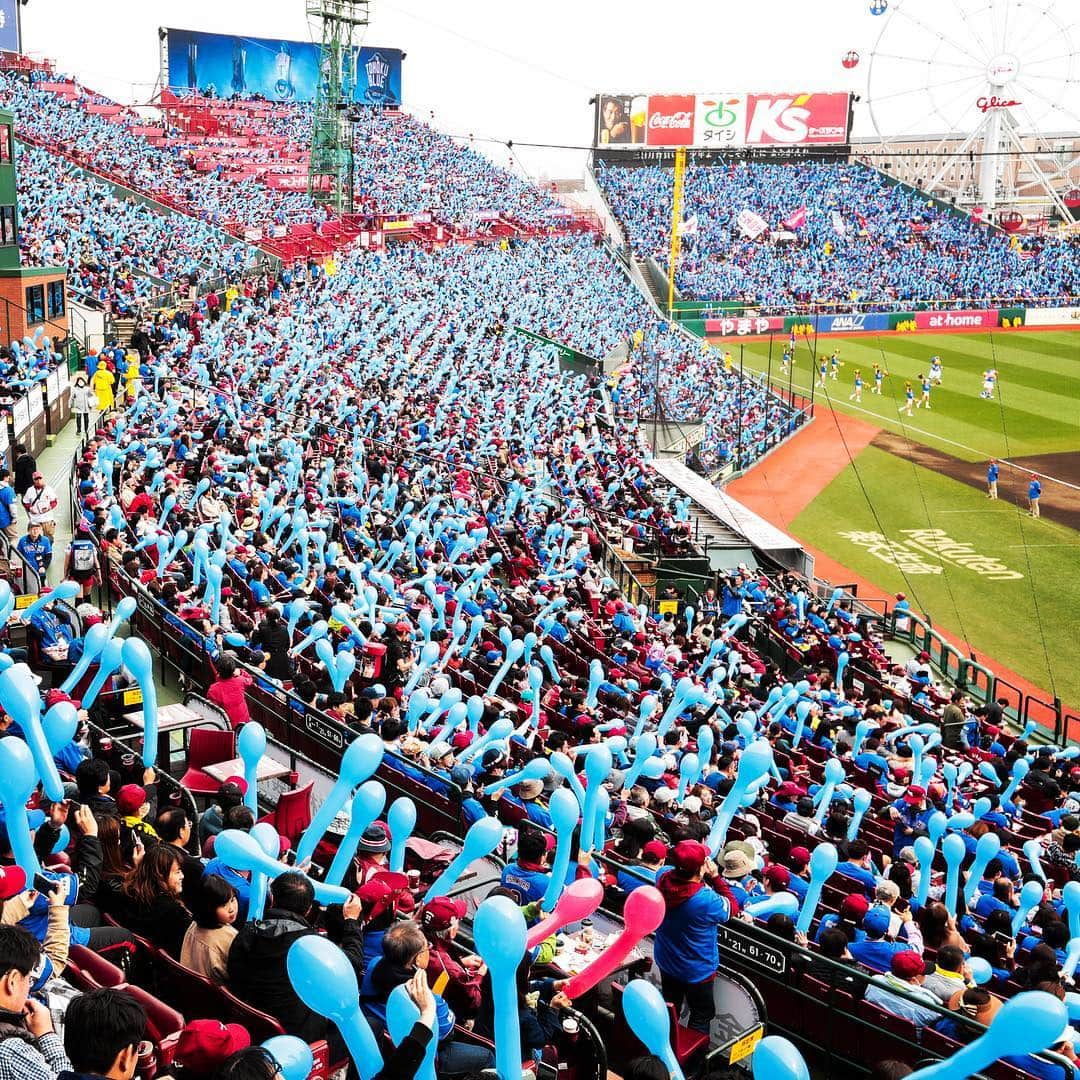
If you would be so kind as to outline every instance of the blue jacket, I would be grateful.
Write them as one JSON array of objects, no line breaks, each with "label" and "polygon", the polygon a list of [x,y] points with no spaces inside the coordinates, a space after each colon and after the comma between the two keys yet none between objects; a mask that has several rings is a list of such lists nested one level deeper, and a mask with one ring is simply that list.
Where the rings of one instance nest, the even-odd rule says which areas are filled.
[{"label": "blue jacket", "polygon": [[521,905],[542,899],[545,894],[551,877],[548,872],[524,868],[515,860],[509,863],[504,869],[501,876],[501,886],[513,890],[521,897],[520,901]]},{"label": "blue jacket", "polygon": [[852,942],[849,946],[849,952],[856,961],[864,966],[880,972],[888,972],[891,968],[892,957],[901,952],[914,951],[913,946],[906,942],[894,942],[883,939],[873,940],[866,938],[865,940]]},{"label": "blue jacket", "polygon": [[[381,956],[367,967],[360,989],[359,998],[361,1007],[377,1036],[386,1029],[386,1005],[389,994],[400,982],[395,982],[393,976],[386,977],[388,973],[380,972],[380,967],[386,962]],[[452,1033],[456,1017],[440,995],[434,995],[436,1006],[438,1032],[437,1036],[440,1043]]]},{"label": "blue jacket", "polygon": [[870,896],[874,894],[877,884],[877,878],[872,871],[849,861],[843,861],[836,867],[836,873],[842,875],[859,883]]},{"label": "blue jacket", "polygon": [[[667,903],[665,916],[654,937],[654,960],[661,973],[687,983],[701,983],[714,976],[719,964],[717,928],[732,916],[732,907],[729,901],[706,884],[694,894],[680,904]],[[657,875],[658,884],[671,871],[668,867]]]}]

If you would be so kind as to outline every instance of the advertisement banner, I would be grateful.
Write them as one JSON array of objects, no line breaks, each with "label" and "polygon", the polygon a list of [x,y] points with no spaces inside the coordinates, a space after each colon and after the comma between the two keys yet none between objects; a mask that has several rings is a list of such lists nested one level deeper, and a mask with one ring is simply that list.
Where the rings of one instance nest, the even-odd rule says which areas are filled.
[{"label": "advertisement banner", "polygon": [[725,317],[705,319],[705,334],[727,336],[741,336],[765,334],[770,332],[783,330],[785,321],[783,317]]},{"label": "advertisement banner", "polygon": [[[270,102],[314,101],[320,80],[321,46],[316,43],[218,34],[169,28],[167,47],[168,68],[165,83],[175,91],[187,90],[222,99],[261,97]],[[346,95],[359,104],[401,105],[401,50],[366,46],[354,49],[343,60],[342,82]]]},{"label": "advertisement banner", "polygon": [[594,135],[595,146],[627,148],[684,146],[705,149],[773,147],[807,147],[842,144],[848,142],[850,114],[850,94],[842,92],[778,94],[714,93],[686,94],[597,94]]},{"label": "advertisement banner", "polygon": [[710,148],[741,147],[745,145],[746,116],[746,95],[705,94],[696,96],[694,144]]},{"label": "advertisement banner", "polygon": [[[648,98],[648,116],[646,142],[650,146],[687,146],[693,141],[695,100],[693,95],[653,95]],[[630,116],[632,129],[634,117],[633,111]]]},{"label": "advertisement banner", "polygon": [[815,319],[818,333],[862,332],[867,331],[884,331],[889,329],[889,313],[849,313],[833,315],[819,316]]},{"label": "advertisement banner", "polygon": [[818,145],[847,142],[850,109],[848,93],[821,93],[792,95],[767,95],[751,94],[749,98],[746,137],[746,145]]},{"label": "advertisement banner", "polygon": [[1063,307],[1059,308],[1027,308],[1025,321],[1027,326],[1063,326],[1074,325],[1080,328],[1080,307]]},{"label": "advertisement banner", "polygon": [[18,0],[0,0],[0,50],[18,53],[22,51],[19,34]]},{"label": "advertisement banner", "polygon": [[999,309],[986,309],[967,311],[920,311],[914,313],[914,322],[917,329],[943,330],[996,328],[999,324]]},{"label": "advertisement banner", "polygon": [[642,146],[645,142],[645,132],[648,114],[648,98],[644,95],[612,94],[597,96],[595,144],[607,146]]}]

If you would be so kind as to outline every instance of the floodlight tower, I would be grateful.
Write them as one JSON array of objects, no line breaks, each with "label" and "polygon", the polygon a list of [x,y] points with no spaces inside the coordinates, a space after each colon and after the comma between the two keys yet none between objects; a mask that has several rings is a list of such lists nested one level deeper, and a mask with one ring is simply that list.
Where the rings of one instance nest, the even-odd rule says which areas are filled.
[{"label": "floodlight tower", "polygon": [[370,0],[305,0],[308,18],[317,18],[321,23],[321,69],[316,95],[308,184],[309,196],[339,213],[350,213],[353,208],[353,133],[350,115],[355,77],[354,37],[358,35],[358,29],[368,26]]}]

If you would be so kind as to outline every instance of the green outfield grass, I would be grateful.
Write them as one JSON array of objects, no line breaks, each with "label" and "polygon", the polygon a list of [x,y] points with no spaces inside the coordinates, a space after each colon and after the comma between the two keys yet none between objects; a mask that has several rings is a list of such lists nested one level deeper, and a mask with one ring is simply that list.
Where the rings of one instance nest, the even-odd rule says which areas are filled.
[{"label": "green outfield grass", "polygon": [[[1080,667],[1076,663],[1076,614],[1080,604],[1080,533],[1046,519],[1032,520],[1006,501],[990,502],[981,491],[873,447],[866,448],[791,524],[792,533],[880,587],[886,594],[904,591],[917,609],[927,612],[935,622],[1042,688],[1055,688],[1067,705],[1080,706]],[[916,537],[906,530],[941,530],[950,540],[970,544],[977,556],[991,557],[1006,571],[1024,576],[1010,580],[992,580],[987,574],[934,556],[933,549],[943,553],[944,538]],[[907,574],[866,547],[875,532],[884,535],[895,547],[877,545],[880,552],[924,565],[907,568]],[[942,568],[938,573],[925,572],[931,565]],[[840,535],[853,532],[863,535],[853,538]]]},{"label": "green outfield grass", "polygon": [[[792,381],[795,391],[809,396],[812,378],[811,349],[827,356],[837,347],[843,364],[836,382],[828,378],[824,398],[819,387],[814,398],[968,461],[1080,450],[1080,332],[1018,332],[1001,331],[993,333],[951,334],[902,334],[798,341]],[[898,415],[909,378],[918,395],[917,375],[929,372],[929,356],[940,354],[944,368],[943,385],[932,390],[931,411],[914,409],[912,420]],[[742,346],[746,369],[768,371],[769,341],[726,342],[737,364]],[[779,363],[787,337],[773,338],[771,371],[774,388],[786,390],[789,382]],[[999,401],[980,400],[983,370],[993,367],[999,371]],[[870,393],[875,361],[889,372],[881,397]],[[849,401],[856,368],[861,369],[864,383],[861,406]]]}]

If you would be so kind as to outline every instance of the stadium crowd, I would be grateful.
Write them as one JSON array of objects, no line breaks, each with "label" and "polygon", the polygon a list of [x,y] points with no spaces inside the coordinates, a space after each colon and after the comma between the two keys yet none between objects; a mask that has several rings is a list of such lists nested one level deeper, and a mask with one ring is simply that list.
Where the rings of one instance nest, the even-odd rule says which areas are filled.
[{"label": "stadium crowd", "polygon": [[[273,1080],[281,1064],[254,1043],[277,1029],[326,1046],[331,1064],[346,1057],[337,1029],[298,996],[285,959],[293,943],[320,933],[338,945],[355,975],[364,1021],[382,1037],[391,994],[405,985],[420,1020],[386,1057],[380,1079],[411,1080],[434,1041],[438,1078],[473,1075],[492,1064],[496,1023],[491,971],[457,940],[471,909],[454,898],[423,899],[410,877],[389,870],[390,828],[381,818],[363,831],[342,875],[350,895],[342,904],[317,904],[314,892],[349,826],[340,815],[308,860],[274,878],[261,915],[251,872],[231,864],[224,832],[252,830],[256,819],[241,775],[208,784],[195,760],[183,780],[210,802],[198,814],[165,776],[88,727],[118,720],[93,692],[129,689],[137,680],[129,665],[85,666],[64,691],[72,666],[101,648],[109,587],[137,597],[179,641],[214,670],[205,693],[235,734],[251,723],[255,691],[286,694],[294,712],[381,737],[386,762],[470,824],[492,815],[518,830],[498,887],[535,922],[553,877],[550,837],[561,787],[599,809],[591,842],[582,821],[566,880],[599,878],[612,902],[654,886],[664,909],[651,949],[662,990],[691,1034],[711,1031],[718,926],[736,920],[753,931],[756,905],[790,893],[794,902],[758,920],[811,993],[862,1000],[874,1025],[909,1037],[909,1059],[969,1043],[1014,991],[1036,988],[1063,998],[1075,970],[1080,802],[1074,753],[1031,744],[1005,730],[1005,702],[980,702],[935,680],[925,655],[891,661],[880,628],[841,591],[823,600],[798,576],[739,566],[674,611],[635,606],[604,569],[607,537],[648,537],[662,555],[690,554],[689,503],[650,472],[642,425],[655,370],[670,414],[705,419],[707,458],[724,462],[740,430],[746,462],[791,418],[783,405],[657,320],[603,249],[584,239],[551,239],[427,251],[412,244],[247,279],[229,299],[160,318],[130,357],[114,345],[89,357],[79,411],[93,420],[73,467],[74,538],[62,557],[47,544],[60,500],[23,452],[0,482],[0,505],[17,552],[46,572],[55,561],[79,587],[74,609],[44,601],[4,631],[5,669],[35,671],[34,705],[71,708],[77,725],[49,746],[66,798],[35,791],[30,809],[6,806],[0,834],[0,1076],[26,1080],[97,1076]],[[518,971],[521,1060],[533,1064],[570,1031],[560,1022],[576,999],[548,938]],[[121,237],[135,266],[161,242],[156,228],[106,196],[84,229],[110,273]],[[515,333],[519,326],[596,356],[632,342],[628,361],[611,379],[559,375],[553,350]],[[1006,1059],[1025,1075],[1073,1077],[1077,1036],[1068,1028],[1055,1043],[1062,1065],[1020,1054]],[[50,140],[100,122],[47,94],[37,121]],[[61,195],[39,204],[28,228],[50,244]],[[302,830],[267,806],[284,855],[301,848]],[[250,219],[286,212],[275,194],[255,187]],[[829,844],[838,862],[817,897],[811,879]],[[780,645],[785,666],[751,646],[748,627]],[[671,1072],[653,1058],[626,1071],[641,1080]],[[197,232],[176,242],[176,267],[200,247]],[[31,740],[9,708],[0,720],[4,734]],[[138,144],[102,130],[121,160]],[[26,834],[45,872],[27,873]],[[182,173],[188,195],[215,181]]]},{"label": "stadium crowd", "polygon": [[[668,910],[653,947],[667,998],[688,1007],[688,1026],[705,1031],[712,1017],[711,976],[719,962],[714,928],[770,892],[789,891],[804,900],[813,849],[826,840],[841,852],[829,905],[814,934],[821,954],[883,975],[865,991],[868,1003],[961,1042],[971,1036],[965,1017],[991,1013],[999,999],[977,985],[967,957],[992,959],[995,992],[1031,985],[1061,993],[1068,928],[1061,895],[1078,822],[1065,795],[1072,759],[1008,738],[1000,704],[980,707],[934,683],[923,655],[902,667],[888,661],[874,624],[853,614],[847,599],[829,605],[807,596],[804,582],[741,570],[699,599],[699,611],[658,619],[627,604],[593,559],[604,518],[655,520],[674,549],[686,542],[671,493],[648,482],[632,427],[605,430],[595,403],[582,408],[574,385],[553,380],[548,355],[517,343],[488,313],[481,319],[452,263],[410,249],[398,258],[343,260],[336,273],[269,283],[209,323],[197,344],[181,326],[162,345],[172,375],[105,422],[78,464],[80,512],[113,571],[161,604],[174,628],[213,657],[218,674],[208,693],[241,728],[252,683],[289,686],[302,704],[352,727],[377,729],[388,752],[462,788],[465,822],[494,811],[519,825],[518,853],[503,873],[503,888],[523,904],[538,901],[549,879],[546,847],[527,821],[548,829],[555,778],[523,780],[497,799],[483,790],[516,764],[566,749],[580,763],[580,745],[613,738],[616,763],[636,727],[657,728],[659,768],[627,785],[627,758],[608,776],[610,846],[602,863],[580,856],[572,874],[599,875],[626,890],[655,879]],[[935,874],[922,894],[913,843],[947,807],[952,830],[972,857],[991,833],[1000,848],[946,911],[947,884]],[[749,740],[765,738],[781,771],[735,819],[733,834],[713,855],[707,845]],[[794,699],[780,697],[785,677],[737,636],[743,616],[764,621],[800,660]],[[360,888],[378,878],[387,840],[377,827],[365,840],[355,871]],[[1045,900],[1012,930],[1018,885],[1047,876]],[[841,651],[877,678],[861,692],[835,683]],[[483,704],[473,732],[443,704],[453,687]],[[1046,862],[1026,874],[1015,846],[1028,833],[1045,842]],[[514,731],[465,764],[469,743],[501,719]],[[272,1012],[285,1006],[234,974],[233,944],[224,968],[252,1002]],[[928,753],[942,738],[964,776],[955,784]],[[859,786],[872,793],[874,813],[848,839]],[[178,948],[179,926],[138,923],[161,948]],[[812,798],[828,784],[827,757],[843,761],[842,780],[816,808]],[[700,707],[674,698],[688,677],[709,694]],[[802,943],[790,915],[773,916],[768,930]],[[461,960],[459,993],[470,1001],[476,971]],[[1001,792],[1019,762],[1031,765],[1023,787]],[[335,677],[345,652],[377,662],[352,664],[344,683]],[[206,584],[213,552],[220,553],[221,592]],[[904,985],[934,988],[919,1013]],[[423,947],[411,929],[402,932],[401,957]],[[957,1014],[943,1019],[929,1005],[932,992]],[[333,643],[315,661],[308,652],[321,637]],[[489,260],[520,257],[492,247]]]},{"label": "stadium crowd", "polygon": [[[984,300],[996,307],[1035,298],[1058,298],[1064,305],[1080,294],[1076,241],[1065,239],[1031,239],[1015,243],[1005,234],[989,230],[965,214],[941,208],[915,190],[897,184],[878,171],[859,164],[804,162],[788,164],[736,162],[687,168],[684,190],[684,219],[695,223],[685,234],[676,283],[687,299],[743,301],[768,312],[787,313],[799,304],[858,305],[861,310],[888,309],[915,303],[973,306]],[[598,181],[638,257],[652,256],[665,263],[670,245],[673,170],[660,167],[601,167],[596,170]],[[739,215],[748,211],[764,220],[764,231],[752,240],[739,226]]]},{"label": "stadium crowd", "polygon": [[138,202],[118,198],[108,185],[81,174],[69,161],[29,144],[19,150],[16,158],[22,196],[20,200],[20,251],[27,264],[64,266],[69,270],[68,287],[83,301],[122,315],[162,295],[169,286],[177,287],[186,295],[191,281],[236,278],[255,267],[262,254],[245,244],[238,243],[205,222],[183,214],[157,212]]}]

